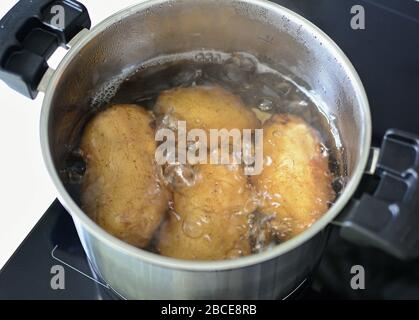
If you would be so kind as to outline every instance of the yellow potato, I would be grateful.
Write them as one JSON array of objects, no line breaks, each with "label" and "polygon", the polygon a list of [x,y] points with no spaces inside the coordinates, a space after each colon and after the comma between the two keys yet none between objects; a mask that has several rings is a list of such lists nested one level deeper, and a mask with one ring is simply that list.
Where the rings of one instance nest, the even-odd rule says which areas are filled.
[{"label": "yellow potato", "polygon": [[317,132],[301,119],[295,116],[287,115],[275,115],[264,124],[264,156],[266,160],[262,174],[250,177],[261,199],[259,210],[264,214],[273,215],[274,219],[270,222],[277,236],[282,240],[288,239],[300,233],[309,227],[328,210],[330,201],[334,200],[335,195],[331,185],[332,177],[328,165],[328,157],[322,155]]},{"label": "yellow potato", "polygon": [[203,164],[194,165],[196,181],[193,186],[177,189],[174,193],[174,211],[163,225],[159,235],[157,249],[163,255],[182,259],[199,260],[219,260],[248,255],[251,251],[249,240],[248,219],[249,213],[254,212],[255,206],[251,187],[240,165],[234,169],[225,165]]},{"label": "yellow potato", "polygon": [[178,88],[166,91],[160,94],[156,103],[154,110],[157,115],[170,115],[173,119],[186,121],[187,130],[196,129],[205,129],[209,135],[209,129],[237,129],[241,130],[246,129],[255,129],[260,127],[260,122],[252,111],[245,107],[240,98],[227,91],[219,86],[198,86],[187,88]]},{"label": "yellow potato", "polygon": [[124,241],[142,248],[146,247],[162,220],[168,207],[169,195],[160,180],[154,158],[156,146],[154,138],[154,131],[151,125],[152,118],[146,110],[136,105],[116,105],[100,113],[89,122],[82,136],[81,146],[87,165],[81,194],[82,209],[89,215],[102,227],[110,233]]}]

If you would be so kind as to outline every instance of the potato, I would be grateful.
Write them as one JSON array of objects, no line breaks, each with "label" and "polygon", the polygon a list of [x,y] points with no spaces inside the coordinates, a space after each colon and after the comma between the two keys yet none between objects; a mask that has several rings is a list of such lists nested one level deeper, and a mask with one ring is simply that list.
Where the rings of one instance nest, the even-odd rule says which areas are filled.
[{"label": "potato", "polygon": [[111,234],[133,245],[143,248],[147,246],[154,233],[159,226],[167,210],[169,198],[169,194],[160,180],[154,158],[156,146],[154,138],[154,131],[151,125],[153,119],[145,109],[135,105],[115,105],[95,116],[88,124],[84,131],[81,142],[81,147],[87,166],[82,187],[81,199],[82,209],[102,227]]},{"label": "potato", "polygon": [[322,155],[319,138],[316,131],[298,117],[290,115],[275,115],[263,125],[264,135],[264,157],[266,161],[262,174],[250,177],[261,199],[259,211],[267,215],[274,215],[274,219],[270,222],[277,236],[282,240],[288,239],[300,233],[309,227],[328,210],[330,201],[334,200],[335,195],[332,186],[332,177],[328,165],[328,157]]},{"label": "potato", "polygon": [[186,121],[186,126],[188,131],[192,129],[202,129],[206,130],[208,135],[210,129],[237,129],[241,130],[246,129],[255,129],[260,127],[260,122],[252,111],[244,106],[240,98],[227,91],[219,86],[198,86],[187,88],[178,88],[166,91],[160,94],[156,103],[154,110],[157,115],[170,115],[173,119]]},{"label": "potato", "polygon": [[174,193],[174,211],[163,225],[159,235],[157,249],[163,255],[181,259],[200,260],[219,260],[248,255],[252,252],[249,244],[248,215],[255,210],[255,206],[251,187],[243,172],[243,168],[239,166],[233,168],[225,165],[205,164],[194,165],[196,180],[193,186],[176,189]]}]

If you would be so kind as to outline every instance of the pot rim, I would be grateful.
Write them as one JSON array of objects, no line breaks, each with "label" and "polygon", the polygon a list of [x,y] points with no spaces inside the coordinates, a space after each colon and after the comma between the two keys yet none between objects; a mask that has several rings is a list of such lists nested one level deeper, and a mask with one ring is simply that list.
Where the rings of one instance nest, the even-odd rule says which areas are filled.
[{"label": "pot rim", "polygon": [[83,228],[96,238],[114,249],[132,257],[157,266],[186,271],[213,271],[243,268],[271,260],[300,246],[320,232],[341,212],[356,190],[360,182],[367,164],[371,142],[371,134],[372,128],[370,110],[367,96],[361,81],[353,65],[336,43],[320,29],[308,20],[294,12],[277,4],[263,0],[239,0],[242,2],[257,5],[265,9],[276,12],[280,15],[284,15],[293,21],[297,21],[318,38],[326,49],[332,52],[347,74],[357,93],[357,100],[361,107],[361,112],[366,123],[361,134],[363,142],[360,158],[344,190],[332,207],[317,221],[307,230],[295,237],[264,252],[230,260],[210,261],[200,261],[182,260],[163,256],[143,250],[126,243],[110,234],[99,226],[83,212],[68,193],[60,179],[56,169],[51,155],[48,136],[49,118],[54,91],[60,78],[70,63],[77,55],[79,51],[95,37],[111,25],[139,11],[143,11],[151,6],[165,3],[168,0],[148,0],[122,10],[104,20],[94,27],[69,50],[50,79],[46,90],[41,112],[40,125],[40,133],[42,153],[47,170],[59,194],[58,197],[61,203],[71,215],[76,224],[81,223]]}]

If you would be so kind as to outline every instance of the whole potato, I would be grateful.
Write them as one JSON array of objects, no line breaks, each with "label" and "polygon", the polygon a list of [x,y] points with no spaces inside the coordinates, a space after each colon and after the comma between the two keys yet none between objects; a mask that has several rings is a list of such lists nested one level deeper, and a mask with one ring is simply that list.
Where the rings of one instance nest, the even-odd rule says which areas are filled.
[{"label": "whole potato", "polygon": [[196,180],[194,186],[179,188],[174,192],[174,211],[163,225],[158,238],[158,251],[163,255],[182,259],[199,260],[219,260],[247,255],[251,253],[249,241],[248,219],[249,213],[253,212],[255,208],[251,187],[243,173],[242,167],[238,166],[233,168],[225,165],[203,164],[194,165]]},{"label": "whole potato", "polygon": [[82,187],[81,199],[82,209],[107,231],[113,235],[131,244],[142,248],[146,247],[162,220],[168,207],[169,195],[159,178],[158,171],[154,158],[156,146],[152,124],[152,118],[146,110],[136,105],[115,105],[98,114],[89,122],[84,131],[81,142],[81,147],[87,166]]},{"label": "whole potato", "polygon": [[335,194],[332,188],[332,177],[328,165],[328,156],[322,154],[320,143],[317,132],[301,119],[291,115],[275,115],[263,125],[264,140],[264,152],[265,164],[262,173],[251,177],[252,182],[261,198],[259,211],[267,215],[273,215],[274,219],[270,222],[277,236],[282,240],[288,239],[302,232],[310,226],[328,210],[330,202],[334,200]]},{"label": "whole potato", "polygon": [[157,115],[170,115],[173,119],[186,121],[187,130],[196,129],[202,129],[206,130],[208,135],[210,129],[237,129],[241,130],[246,129],[255,129],[260,127],[260,122],[255,115],[250,109],[246,108],[240,98],[219,86],[196,86],[188,88],[177,88],[166,91],[160,94],[156,103],[154,110]]}]

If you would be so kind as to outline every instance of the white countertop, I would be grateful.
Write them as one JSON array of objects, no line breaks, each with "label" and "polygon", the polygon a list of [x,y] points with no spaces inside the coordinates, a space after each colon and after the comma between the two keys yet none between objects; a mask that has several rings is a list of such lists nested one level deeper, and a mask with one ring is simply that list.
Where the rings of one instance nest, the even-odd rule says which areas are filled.
[{"label": "white countertop", "polygon": [[[43,94],[39,94],[36,100],[32,101],[9,89],[4,83],[0,80],[0,145],[2,149],[0,156],[0,261],[0,269],[4,265],[56,197],[56,192],[50,180],[42,160],[39,135],[39,120]],[[93,0],[78,0],[88,7],[93,26],[110,15],[130,5],[142,2],[139,0],[123,0],[113,1]],[[0,14],[1,18],[18,0],[0,0]],[[55,67],[64,53],[63,50],[51,58],[50,64]]]}]

